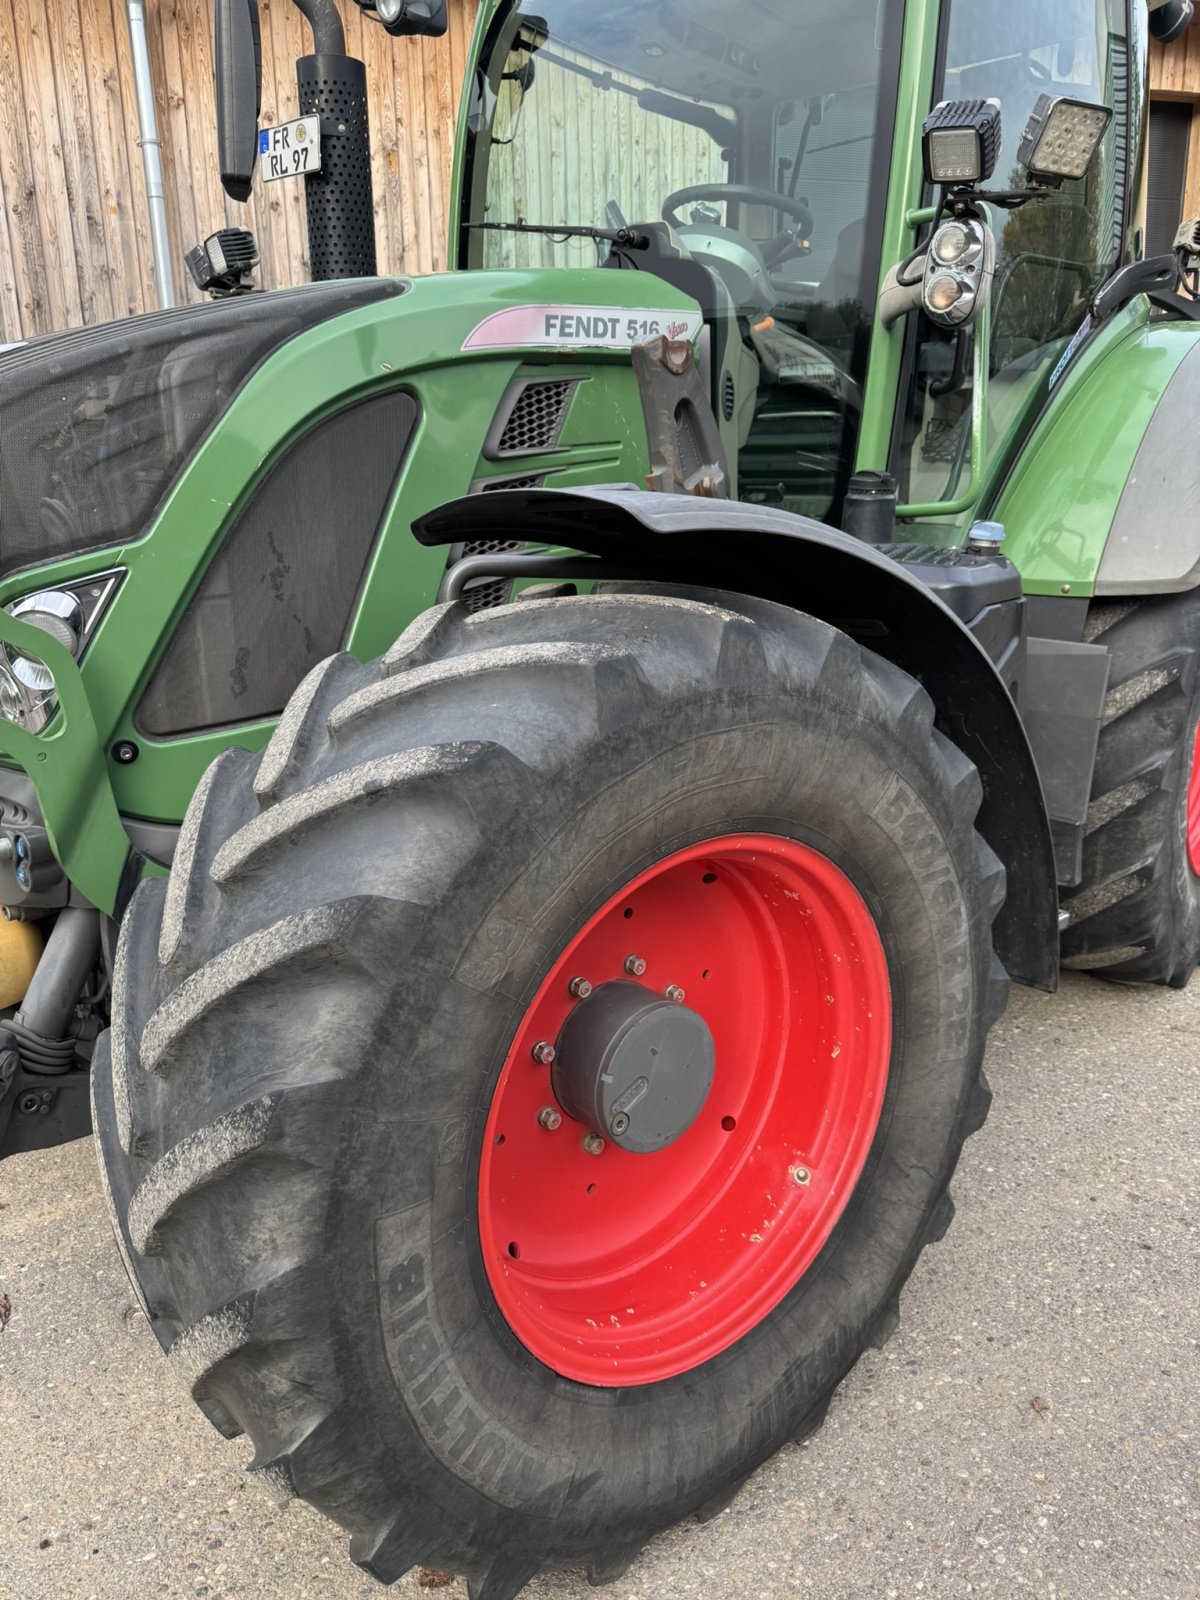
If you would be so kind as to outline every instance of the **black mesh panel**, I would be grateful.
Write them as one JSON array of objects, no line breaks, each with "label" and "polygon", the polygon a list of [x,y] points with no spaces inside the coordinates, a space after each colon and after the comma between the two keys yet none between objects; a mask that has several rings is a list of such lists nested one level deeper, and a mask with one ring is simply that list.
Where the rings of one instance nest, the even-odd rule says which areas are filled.
[{"label": "black mesh panel", "polygon": [[257,490],[215,558],[176,633],[139,708],[137,723],[146,733],[160,737],[278,715],[307,670],[341,646],[372,548],[419,417],[417,404],[407,393],[393,392],[362,403],[327,420],[294,445]]},{"label": "black mesh panel", "polygon": [[552,448],[557,444],[577,385],[576,380],[557,380],[528,383],[516,399],[498,442],[497,453],[501,455],[521,455]]},{"label": "black mesh panel", "polygon": [[140,538],[181,469],[248,377],[268,355],[301,332],[330,318],[404,291],[405,285],[378,279],[370,282],[313,285],[168,310],[34,340],[0,355],[0,575],[26,565]]}]

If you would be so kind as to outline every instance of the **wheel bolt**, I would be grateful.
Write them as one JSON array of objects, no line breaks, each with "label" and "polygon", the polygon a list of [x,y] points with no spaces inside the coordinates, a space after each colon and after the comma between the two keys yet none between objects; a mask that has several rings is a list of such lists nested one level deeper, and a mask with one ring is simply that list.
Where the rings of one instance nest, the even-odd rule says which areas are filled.
[{"label": "wheel bolt", "polygon": [[802,1166],[797,1166],[793,1171],[793,1176],[796,1183],[802,1186],[806,1186],[810,1183],[811,1177],[810,1170]]},{"label": "wheel bolt", "polygon": [[593,991],[593,986],[586,978],[576,977],[570,982],[569,993],[577,999],[586,999]]},{"label": "wheel bolt", "polygon": [[626,973],[635,977],[640,977],[645,974],[647,967],[646,960],[632,953],[626,959],[624,965]]},{"label": "wheel bolt", "polygon": [[683,1004],[686,998],[686,994],[683,988],[672,983],[665,991],[665,997],[670,1000],[678,1004]]},{"label": "wheel bolt", "polygon": [[562,1124],[562,1114],[556,1107],[546,1106],[539,1112],[538,1121],[541,1127],[547,1131],[553,1132],[558,1130]]},{"label": "wheel bolt", "polygon": [[552,1065],[556,1058],[556,1051],[553,1045],[545,1041],[540,1041],[533,1047],[532,1054],[535,1061],[544,1066]]},{"label": "wheel bolt", "polygon": [[597,1156],[602,1154],[605,1148],[605,1139],[594,1133],[587,1133],[582,1140],[582,1148],[588,1155]]},{"label": "wheel bolt", "polygon": [[610,1128],[614,1137],[619,1137],[627,1131],[630,1123],[630,1117],[625,1113],[621,1112],[613,1116],[610,1121]]}]

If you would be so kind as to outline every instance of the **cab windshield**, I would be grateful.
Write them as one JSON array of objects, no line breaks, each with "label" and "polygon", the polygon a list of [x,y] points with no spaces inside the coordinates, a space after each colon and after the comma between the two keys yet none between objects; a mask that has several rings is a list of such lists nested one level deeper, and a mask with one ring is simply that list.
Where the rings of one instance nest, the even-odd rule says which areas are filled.
[{"label": "cab windshield", "polygon": [[[731,454],[738,456],[740,495],[826,519],[837,516],[856,446],[879,259],[903,8],[871,0],[560,0],[516,0],[494,22],[474,89],[460,259],[475,269],[598,265],[655,272],[700,299],[717,345],[714,375],[737,397]],[[651,234],[651,250],[635,256],[593,238],[519,231],[523,227],[633,229]]]}]

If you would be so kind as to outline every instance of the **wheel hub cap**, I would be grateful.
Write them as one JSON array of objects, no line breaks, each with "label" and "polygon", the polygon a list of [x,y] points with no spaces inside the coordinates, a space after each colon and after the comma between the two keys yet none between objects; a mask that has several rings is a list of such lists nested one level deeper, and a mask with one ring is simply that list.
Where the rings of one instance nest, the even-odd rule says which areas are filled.
[{"label": "wheel hub cap", "polygon": [[704,1106],[712,1085],[716,1050],[710,1028],[696,1012],[656,994],[640,983],[618,981],[602,985],[572,1011],[559,1034],[552,1077],[555,1094],[564,1111],[597,1134],[634,1153],[650,1154],[671,1145],[692,1126]]}]

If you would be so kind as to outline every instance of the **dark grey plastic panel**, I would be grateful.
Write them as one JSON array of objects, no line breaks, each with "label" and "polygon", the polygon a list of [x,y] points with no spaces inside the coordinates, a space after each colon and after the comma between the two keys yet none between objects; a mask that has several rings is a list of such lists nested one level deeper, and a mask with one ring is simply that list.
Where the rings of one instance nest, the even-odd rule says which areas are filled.
[{"label": "dark grey plastic panel", "polygon": [[1050,818],[1080,826],[1086,821],[1110,666],[1109,652],[1101,646],[1033,637],[1026,641],[1026,675],[1022,693],[1022,718],[1036,761]]},{"label": "dark grey plastic panel", "polygon": [[1098,573],[1095,593],[1103,597],[1182,592],[1200,585],[1200,476],[1196,469],[1196,420],[1200,410],[1200,344],[1198,340],[1167,386],[1141,444],[1115,516]]}]

